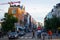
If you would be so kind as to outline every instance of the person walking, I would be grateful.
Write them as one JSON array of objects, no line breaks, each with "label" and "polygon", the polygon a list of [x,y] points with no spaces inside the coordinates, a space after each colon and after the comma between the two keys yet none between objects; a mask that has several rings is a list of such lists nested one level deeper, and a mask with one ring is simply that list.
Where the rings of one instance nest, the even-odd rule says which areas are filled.
[{"label": "person walking", "polygon": [[0,32],[0,39],[2,35],[2,32]]},{"label": "person walking", "polygon": [[49,39],[53,40],[52,39],[52,31],[50,30],[48,31]]},{"label": "person walking", "polygon": [[32,38],[36,37],[35,36],[35,30],[33,28],[32,33]]}]

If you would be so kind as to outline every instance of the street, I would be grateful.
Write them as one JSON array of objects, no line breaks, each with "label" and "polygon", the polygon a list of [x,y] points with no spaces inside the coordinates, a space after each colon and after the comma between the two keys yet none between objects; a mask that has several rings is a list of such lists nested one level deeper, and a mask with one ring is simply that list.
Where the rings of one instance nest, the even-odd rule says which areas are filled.
[{"label": "street", "polygon": [[[19,39],[8,39],[7,35],[6,37],[5,35],[2,39],[1,37],[0,40],[43,40],[43,39],[42,37],[41,39],[37,38],[37,36],[35,32],[35,36],[36,37],[32,38],[32,31],[31,33],[27,33],[27,34],[23,36],[18,38]],[[58,37],[58,39],[54,36],[52,36],[52,40],[60,40]],[[49,40],[47,35],[46,37],[45,35],[45,39],[44,40]]]},{"label": "street", "polygon": [[[18,38],[19,39],[9,39],[12,40],[39,40],[35,37],[36,38],[32,38],[32,33],[27,33],[27,34],[23,36]],[[9,40],[7,36],[3,37],[5,38],[0,38],[0,40]]]}]

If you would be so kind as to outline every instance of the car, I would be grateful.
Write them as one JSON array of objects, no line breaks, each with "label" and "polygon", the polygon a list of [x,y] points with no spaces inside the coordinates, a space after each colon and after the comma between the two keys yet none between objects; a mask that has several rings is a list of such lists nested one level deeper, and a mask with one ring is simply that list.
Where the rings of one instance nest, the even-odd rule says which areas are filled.
[{"label": "car", "polygon": [[25,29],[21,28],[19,28],[20,31],[18,33],[19,36],[24,36],[25,34]]},{"label": "car", "polygon": [[23,31],[21,31],[17,34],[20,36],[24,36],[25,34],[25,32]]},{"label": "car", "polygon": [[9,39],[14,38],[18,38],[18,33],[16,32],[10,32],[9,31],[8,36]]}]

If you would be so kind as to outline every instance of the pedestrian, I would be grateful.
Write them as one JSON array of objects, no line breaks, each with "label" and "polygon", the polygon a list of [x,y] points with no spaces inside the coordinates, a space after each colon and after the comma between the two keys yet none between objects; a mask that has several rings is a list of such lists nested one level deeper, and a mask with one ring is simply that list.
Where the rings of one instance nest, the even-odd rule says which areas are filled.
[{"label": "pedestrian", "polygon": [[35,30],[32,30],[32,34],[33,34],[32,38],[36,37],[35,36]]},{"label": "pedestrian", "polygon": [[0,32],[0,38],[3,37],[3,32]]},{"label": "pedestrian", "polygon": [[52,39],[52,31],[50,30],[48,31],[49,39],[53,40]]},{"label": "pedestrian", "polygon": [[56,38],[58,38],[58,31],[56,31]]},{"label": "pedestrian", "polygon": [[46,35],[44,31],[42,34],[42,39],[45,40],[45,35]]},{"label": "pedestrian", "polygon": [[2,32],[0,32],[0,39],[2,35]]}]

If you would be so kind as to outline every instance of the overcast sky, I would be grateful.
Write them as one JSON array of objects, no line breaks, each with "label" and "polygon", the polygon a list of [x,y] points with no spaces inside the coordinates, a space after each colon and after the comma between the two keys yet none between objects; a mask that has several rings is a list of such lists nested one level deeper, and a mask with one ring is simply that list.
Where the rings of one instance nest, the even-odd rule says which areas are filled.
[{"label": "overcast sky", "polygon": [[[60,3],[60,0],[20,0],[21,2],[21,6],[23,4],[25,6],[26,12],[29,12],[30,14],[35,20],[43,23],[44,19],[44,18],[52,9],[55,4]],[[0,5],[0,19],[3,17],[4,13],[5,11],[6,13],[9,7],[9,5],[5,4],[7,5]],[[20,1],[18,0],[0,0],[0,3],[6,3],[12,1]]]}]

